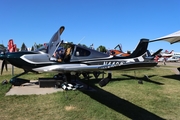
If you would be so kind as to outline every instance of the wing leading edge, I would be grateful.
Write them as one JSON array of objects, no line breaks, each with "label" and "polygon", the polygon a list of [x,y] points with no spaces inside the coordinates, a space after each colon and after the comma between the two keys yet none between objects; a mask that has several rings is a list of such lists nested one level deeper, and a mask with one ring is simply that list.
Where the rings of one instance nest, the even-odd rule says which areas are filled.
[{"label": "wing leading edge", "polygon": [[109,68],[117,66],[115,65],[111,65],[113,64],[107,65],[94,65],[78,64],[68,64],[62,65],[62,64],[60,65],[53,65],[42,67],[37,68],[33,69],[34,71],[41,72],[71,72],[86,71],[96,71],[108,69]]},{"label": "wing leading edge", "polygon": [[149,42],[161,41],[164,40],[162,41],[166,41],[170,43],[170,44],[174,44],[175,43],[180,42],[180,31],[176,31],[178,32],[175,32],[171,34],[158,38],[154,40],[152,40]]}]

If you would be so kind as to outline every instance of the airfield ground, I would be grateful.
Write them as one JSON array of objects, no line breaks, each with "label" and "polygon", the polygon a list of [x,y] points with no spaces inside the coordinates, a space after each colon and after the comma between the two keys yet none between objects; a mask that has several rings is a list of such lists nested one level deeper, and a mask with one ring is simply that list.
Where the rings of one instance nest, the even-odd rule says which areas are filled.
[{"label": "airfield ground", "polygon": [[[134,75],[134,71],[113,71],[113,78],[108,85],[104,87],[100,87],[98,84],[99,80],[95,80],[93,76],[89,82],[90,86],[96,90],[96,92],[85,91],[81,90],[71,91],[62,92],[50,93],[43,95],[11,95],[5,96],[6,92],[10,89],[11,85],[9,84],[5,85],[1,85],[0,89],[0,120],[9,120],[13,119],[22,120],[33,120],[31,119],[40,120],[45,120],[50,119],[57,120],[61,119],[66,120],[77,120],[81,119],[92,120],[135,120],[180,120],[180,94],[179,96],[180,88],[180,78],[179,80],[180,75],[176,68],[180,66],[180,62],[178,63],[169,63],[168,62],[166,66],[159,62],[159,67],[155,67],[154,69],[150,70],[137,70],[135,78]],[[38,74],[30,73],[27,75],[23,75],[22,78],[36,80],[43,77],[50,77],[54,74],[48,73]],[[1,82],[5,79],[9,80],[12,76],[11,75],[11,69],[9,69],[7,73],[5,70],[0,78]],[[23,70],[15,68],[15,74],[20,74]],[[138,80],[143,80],[143,84],[138,84]],[[87,82],[80,78],[80,81],[87,83]],[[148,74],[149,80],[144,76]],[[20,86],[26,89],[28,86]],[[41,90],[37,85],[38,92]],[[20,88],[21,92],[26,90]],[[42,91],[46,91],[43,87]],[[34,87],[30,84],[29,87]],[[12,68],[10,65],[8,67]]]},{"label": "airfield ground", "polygon": [[[29,83],[25,84],[21,86],[12,86],[12,88],[5,94],[8,95],[27,95],[38,94],[36,95],[43,94],[48,94],[60,91],[64,91],[60,88],[54,88],[56,87],[48,88],[40,88],[38,84],[34,84],[38,82],[37,80],[33,80]],[[179,66],[180,68],[180,62],[167,62],[165,67],[165,64],[163,68],[162,66],[161,68],[166,69],[171,69],[175,74],[179,74],[179,72],[176,67],[178,67]],[[162,65],[164,64],[161,62],[159,63],[158,64],[158,65]],[[8,65],[8,68],[13,67],[10,65]],[[173,67],[166,67],[167,66],[175,66]],[[1,61],[0,63],[1,65]]]}]

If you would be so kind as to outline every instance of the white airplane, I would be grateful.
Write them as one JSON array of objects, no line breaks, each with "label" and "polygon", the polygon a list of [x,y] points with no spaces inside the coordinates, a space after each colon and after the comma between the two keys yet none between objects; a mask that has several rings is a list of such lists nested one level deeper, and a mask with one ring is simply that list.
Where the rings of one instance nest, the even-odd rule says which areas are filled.
[{"label": "white airplane", "polygon": [[160,57],[172,57],[174,53],[174,50],[173,50],[170,52],[169,52],[166,50],[167,51],[163,52],[160,53]]}]

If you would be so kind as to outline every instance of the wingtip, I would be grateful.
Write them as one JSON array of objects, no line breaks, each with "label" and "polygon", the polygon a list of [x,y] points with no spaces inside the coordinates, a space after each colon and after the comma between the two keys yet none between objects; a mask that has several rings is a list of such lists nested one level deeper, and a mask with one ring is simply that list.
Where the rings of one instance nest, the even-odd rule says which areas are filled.
[{"label": "wingtip", "polygon": [[61,26],[59,30],[60,32],[60,36],[62,34],[65,28],[64,26]]}]

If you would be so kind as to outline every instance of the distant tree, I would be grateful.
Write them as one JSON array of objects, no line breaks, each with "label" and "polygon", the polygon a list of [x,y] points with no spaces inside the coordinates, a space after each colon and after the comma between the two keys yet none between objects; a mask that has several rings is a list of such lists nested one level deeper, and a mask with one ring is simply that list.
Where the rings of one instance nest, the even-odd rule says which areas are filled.
[{"label": "distant tree", "polygon": [[78,45],[88,48],[85,44],[81,44],[79,43]]},{"label": "distant tree", "polygon": [[4,50],[6,49],[3,44],[0,44],[0,52],[2,51],[6,51]]},{"label": "distant tree", "polygon": [[17,49],[18,52],[19,50],[19,48],[15,48]]},{"label": "distant tree", "polygon": [[97,49],[97,50],[101,50],[99,51],[104,53],[108,51],[107,50],[105,46],[100,45]]},{"label": "distant tree", "polygon": [[37,49],[43,46],[43,44],[38,44],[37,47]]},{"label": "distant tree", "polygon": [[25,44],[23,43],[21,47],[21,51],[27,51],[27,48]]},{"label": "distant tree", "polygon": [[3,51],[6,49],[4,45],[2,44],[0,44],[0,50],[4,50]]},{"label": "distant tree", "polygon": [[31,49],[31,51],[34,51],[34,46],[32,46]]},{"label": "distant tree", "polygon": [[72,44],[74,43],[72,42],[67,42]]},{"label": "distant tree", "polygon": [[2,48],[4,48],[6,47],[2,44],[0,44],[1,49]]}]

